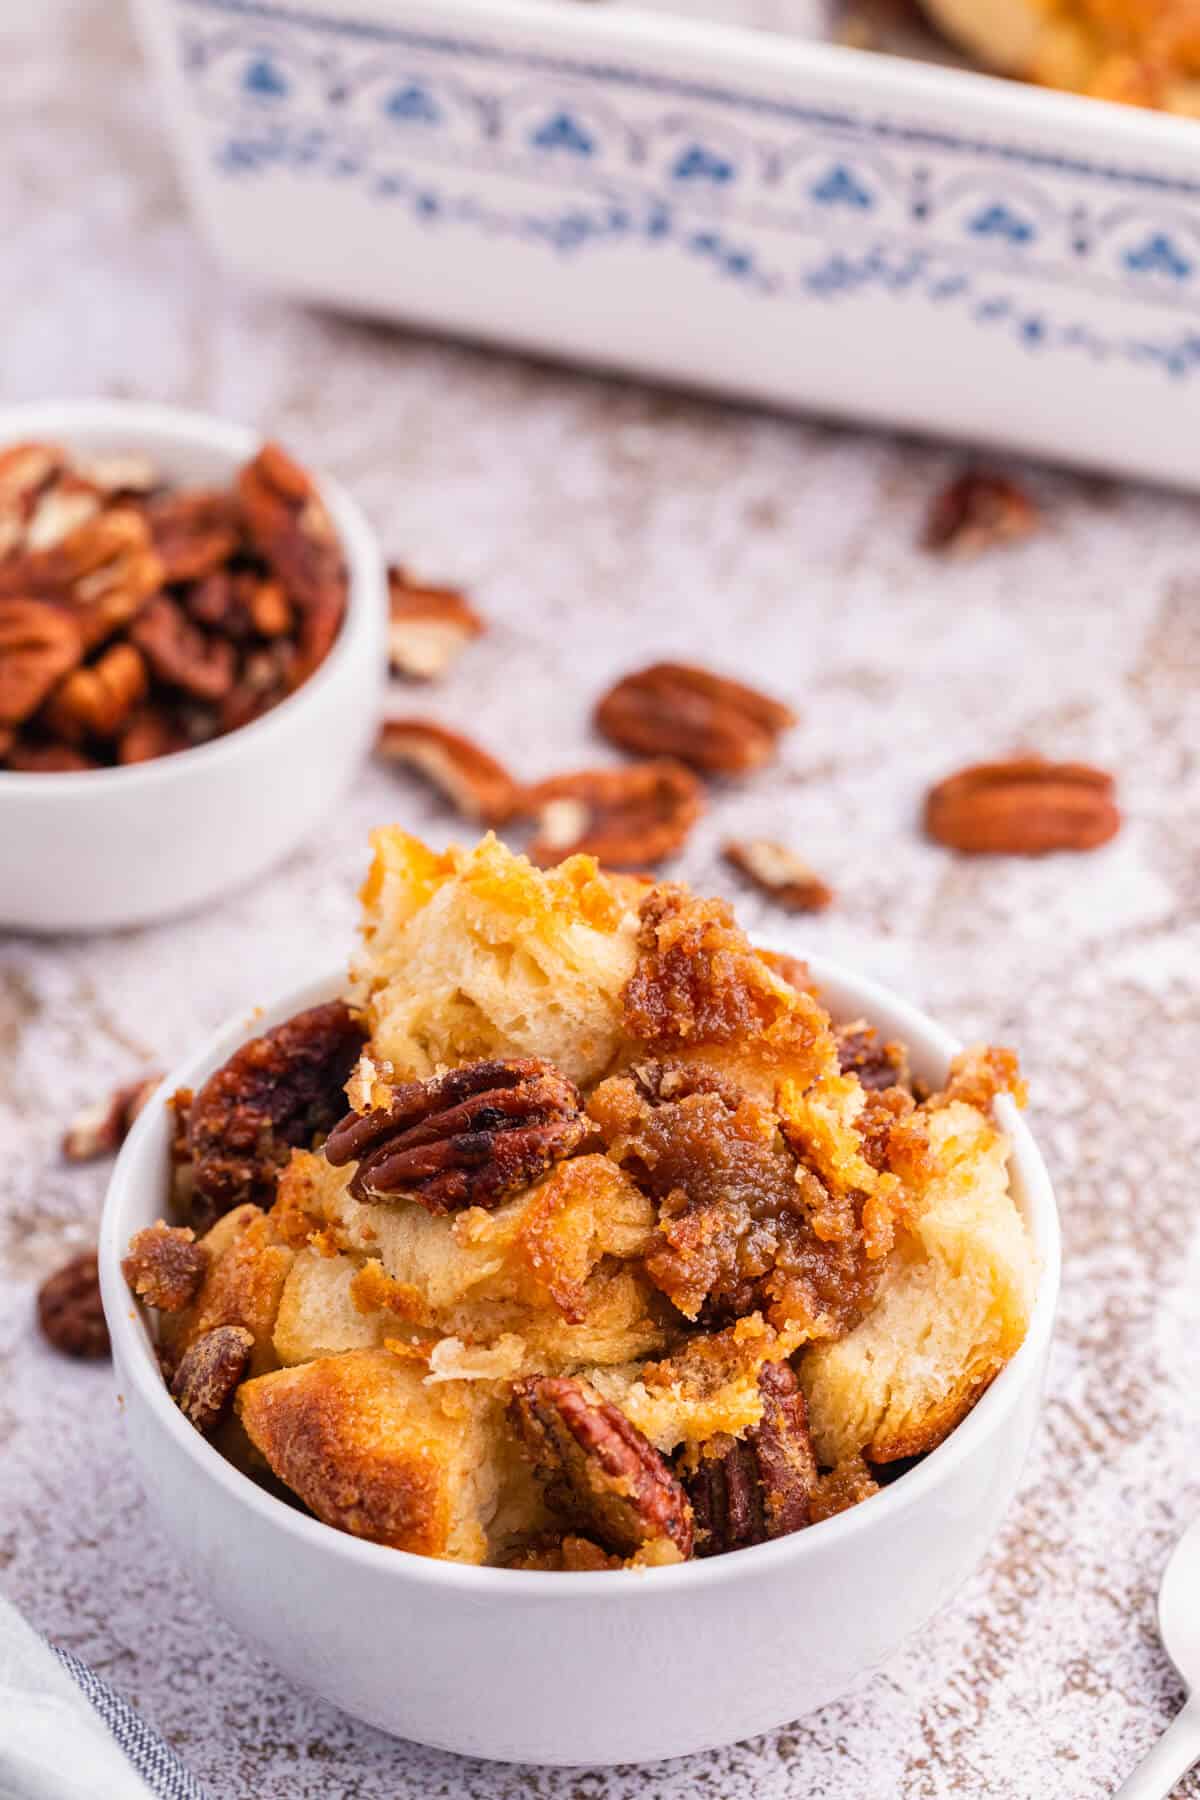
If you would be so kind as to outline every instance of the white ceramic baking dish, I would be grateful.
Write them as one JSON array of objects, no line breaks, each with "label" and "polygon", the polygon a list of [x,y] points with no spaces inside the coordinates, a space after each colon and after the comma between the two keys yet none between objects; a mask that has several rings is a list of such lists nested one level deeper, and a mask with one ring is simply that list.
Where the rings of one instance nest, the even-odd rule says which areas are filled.
[{"label": "white ceramic baking dish", "polygon": [[896,58],[626,8],[517,0],[136,0],[188,189],[208,239],[230,266],[287,294],[797,408],[850,415],[1191,485],[1200,469],[1200,124]]}]

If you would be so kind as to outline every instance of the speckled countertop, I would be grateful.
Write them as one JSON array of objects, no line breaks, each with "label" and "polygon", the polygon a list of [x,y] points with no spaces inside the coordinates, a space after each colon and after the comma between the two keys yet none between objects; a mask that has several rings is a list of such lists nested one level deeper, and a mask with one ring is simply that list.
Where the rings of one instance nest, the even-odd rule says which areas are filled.
[{"label": "speckled countertop", "polygon": [[[1068,1256],[1045,1424],[1018,1503],[988,1561],[949,1610],[860,1694],[776,1735],[683,1763],[593,1773],[500,1769],[389,1741],[292,1689],[225,1627],[168,1553],[126,1463],[111,1372],[59,1361],[30,1329],[34,1282],[95,1230],[106,1171],[63,1167],[55,1143],[72,1109],[149,1063],[172,1061],[227,1013],[303,978],[349,936],[368,826],[391,816],[444,841],[454,821],[386,771],[365,771],[338,817],[258,887],[181,923],[91,940],[0,940],[0,1583],[37,1626],[90,1661],[164,1732],[215,1796],[613,1800],[986,1795],[1086,1800],[1109,1791],[1180,1702],[1153,1628],[1153,1590],[1170,1540],[1200,1504],[1196,1069],[1200,1062],[1200,538],[1192,501],[1031,470],[1049,524],[1029,545],[966,564],[934,564],[912,548],[921,508],[953,460],[940,451],[589,379],[296,309],[222,278],[189,231],[121,14],[106,0],[56,0],[0,19],[0,59],[27,104],[0,124],[0,365],[4,400],[93,393],[173,399],[259,423],[354,487],[392,550],[428,574],[467,583],[493,628],[427,705],[536,776],[592,759],[585,703],[615,671],[664,651],[699,656],[783,691],[804,713],[773,773],[717,799],[693,842],[685,873],[714,884],[723,836],[761,831],[789,837],[839,889],[839,904],[810,927],[810,945],[896,983],[963,1035],[1018,1044],[1032,1083],[1034,1122],[1059,1183]],[[1024,864],[958,862],[921,842],[913,823],[924,784],[966,759],[1021,744],[1095,760],[1119,772],[1129,824],[1099,856]],[[752,900],[746,914],[765,933],[771,918]]]}]

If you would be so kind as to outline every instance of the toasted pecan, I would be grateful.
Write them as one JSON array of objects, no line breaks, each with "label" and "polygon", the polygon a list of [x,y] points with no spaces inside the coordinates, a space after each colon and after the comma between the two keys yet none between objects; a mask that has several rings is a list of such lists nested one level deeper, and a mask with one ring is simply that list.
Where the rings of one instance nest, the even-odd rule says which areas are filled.
[{"label": "toasted pecan", "polygon": [[773,755],[779,735],[796,723],[796,716],[788,707],[747,686],[698,667],[665,661],[623,678],[596,704],[596,728],[621,748],[639,755],[672,758],[713,774],[742,774],[760,766]]},{"label": "toasted pecan", "polygon": [[188,1109],[187,1140],[193,1164],[193,1222],[202,1230],[230,1209],[247,1201],[266,1206],[272,1200],[278,1171],[296,1147],[310,1147],[328,1131],[344,1110],[344,1085],[366,1039],[363,1028],[341,1000],[307,1009],[245,1044],[197,1091]]},{"label": "toasted pecan", "polygon": [[668,1539],[685,1559],[693,1552],[692,1508],[680,1483],[658,1451],[617,1407],[602,1399],[588,1383],[576,1377],[529,1376],[514,1383],[510,1415],[521,1440],[547,1490],[547,1498],[564,1517],[609,1550],[628,1556],[657,1539]]},{"label": "toasted pecan", "polygon": [[759,1422],[740,1439],[726,1437],[700,1448],[685,1484],[695,1512],[697,1556],[713,1555],[787,1535],[808,1525],[818,1477],[816,1459],[808,1429],[806,1404],[794,1373],[785,1361],[764,1364],[757,1381],[764,1408]]},{"label": "toasted pecan", "polygon": [[495,758],[465,737],[423,718],[399,718],[384,722],[377,740],[377,753],[387,761],[410,767],[428,779],[463,815],[495,826],[510,817],[518,803],[519,789],[510,775]]},{"label": "toasted pecan", "polygon": [[387,572],[389,601],[389,655],[392,671],[413,680],[428,681],[444,675],[468,643],[486,630],[485,622],[460,590],[420,584],[398,565],[390,565]]},{"label": "toasted pecan", "polygon": [[44,1336],[55,1348],[72,1357],[89,1360],[107,1357],[110,1352],[110,1341],[101,1301],[97,1258],[95,1252],[87,1251],[74,1256],[42,1284],[37,1297],[38,1320]]},{"label": "toasted pecan", "polygon": [[113,1153],[121,1144],[137,1118],[160,1086],[162,1075],[156,1070],[114,1089],[101,1100],[83,1109],[72,1121],[61,1139],[62,1157],[71,1162],[85,1162]]},{"label": "toasted pecan", "polygon": [[31,716],[64,675],[79,663],[83,654],[83,644],[76,624],[59,609],[38,599],[0,598],[0,726],[18,725]]},{"label": "toasted pecan", "polygon": [[226,1412],[248,1366],[255,1340],[251,1330],[235,1325],[221,1325],[197,1338],[182,1355],[171,1379],[171,1392],[180,1408],[195,1428],[203,1434],[210,1433]]},{"label": "toasted pecan", "polygon": [[326,1140],[325,1156],[335,1167],[357,1162],[350,1191],[364,1201],[411,1196],[435,1214],[472,1206],[492,1207],[574,1152],[585,1133],[580,1097],[574,1084],[549,1064],[536,1059],[474,1062],[426,1081],[408,1082],[395,1090],[388,1105],[345,1116]]},{"label": "toasted pecan", "polygon": [[724,860],[787,911],[810,913],[824,910],[830,906],[835,892],[792,850],[771,840],[760,838],[727,842],[722,851]]},{"label": "toasted pecan", "polygon": [[1039,510],[1021,487],[1011,479],[992,471],[979,469],[962,472],[933,496],[920,539],[923,549],[962,556],[976,555],[987,549],[1021,540],[1036,530],[1040,522]]},{"label": "toasted pecan", "polygon": [[1000,762],[972,765],[939,782],[927,795],[924,813],[925,831],[930,838],[952,849],[971,854],[1039,855],[1060,850],[1080,852],[1096,849],[1111,840],[1120,828],[1121,816],[1116,803],[1114,777],[1097,768],[1077,763],[1054,763],[1037,756],[1027,755]]},{"label": "toasted pecan", "polygon": [[640,867],[657,863],[680,851],[703,807],[703,791],[695,776],[681,764],[664,759],[622,767],[588,770],[551,778],[525,791],[521,809],[535,815],[537,835],[529,850],[530,859],[544,867],[580,852],[594,855],[602,864],[615,868]]}]

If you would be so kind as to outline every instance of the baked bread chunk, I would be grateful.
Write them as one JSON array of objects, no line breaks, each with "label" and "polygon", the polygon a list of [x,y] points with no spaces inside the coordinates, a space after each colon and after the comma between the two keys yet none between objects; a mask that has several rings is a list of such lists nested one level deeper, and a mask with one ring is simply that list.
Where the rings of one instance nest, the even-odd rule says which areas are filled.
[{"label": "baked bread chunk", "polygon": [[928,1451],[947,1436],[1018,1348],[1024,1336],[1033,1296],[1033,1263],[1025,1228],[1007,1187],[1007,1139],[979,1110],[957,1100],[930,1116],[930,1140],[940,1165],[920,1216],[898,1236],[871,1309],[856,1328],[838,1340],[813,1346],[799,1358],[799,1376],[807,1397],[814,1445],[823,1464],[836,1465],[860,1451],[878,1464]]},{"label": "baked bread chunk", "polygon": [[512,1507],[523,1523],[537,1517],[538,1505],[525,1464],[503,1428],[503,1411],[495,1394],[484,1385],[450,1380],[429,1382],[426,1362],[381,1350],[355,1350],[247,1381],[239,1390],[235,1406],[242,1425],[275,1474],[324,1522],[375,1542],[429,1556],[480,1564],[487,1557],[490,1541],[502,1548]]},{"label": "baked bread chunk", "polygon": [[395,827],[373,833],[374,860],[363,891],[363,951],[355,965],[356,991],[365,1004],[374,1055],[390,1062],[398,1073],[428,1076],[440,1065],[453,1066],[486,1057],[529,1056],[544,1058],[576,1082],[592,1081],[612,1063],[620,1043],[621,993],[634,968],[636,919],[620,889],[600,875],[593,858],[577,856],[546,872],[512,855],[489,834],[471,853],[451,851],[441,858]]}]

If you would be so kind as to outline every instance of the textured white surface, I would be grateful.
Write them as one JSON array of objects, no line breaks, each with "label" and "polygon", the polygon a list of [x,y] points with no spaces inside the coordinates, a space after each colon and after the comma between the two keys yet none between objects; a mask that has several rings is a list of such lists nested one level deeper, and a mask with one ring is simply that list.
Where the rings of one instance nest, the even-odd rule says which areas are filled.
[{"label": "textured white surface", "polygon": [[[338,818],[267,881],[200,916],[136,935],[0,945],[0,1582],[35,1624],[89,1660],[162,1729],[216,1796],[633,1800],[986,1795],[1086,1800],[1110,1790],[1178,1704],[1179,1690],[1153,1633],[1153,1590],[1171,1538],[1200,1503],[1197,1168],[1200,1119],[1191,1084],[1200,1059],[1200,555],[1189,501],[1034,471],[1050,523],[1033,543],[965,566],[934,564],[911,547],[921,509],[952,460],[938,451],[605,383],[300,311],[226,282],[186,225],[121,17],[103,0],[56,1],[0,20],[0,58],[28,104],[0,125],[4,399],[100,392],[184,401],[264,426],[354,487],[394,552],[432,576],[464,581],[494,626],[441,691],[412,694],[410,706],[469,729],[531,777],[604,756],[587,729],[587,702],[614,673],[660,653],[681,652],[760,680],[800,704],[804,718],[772,773],[715,797],[685,867],[697,883],[717,884],[721,838],[761,831],[787,837],[839,888],[839,905],[811,925],[811,945],[897,985],[959,1032],[1017,1043],[1032,1079],[1034,1121],[1059,1182],[1068,1252],[1046,1424],[1018,1506],[991,1558],[950,1610],[861,1694],[774,1736],[686,1763],[604,1773],[500,1770],[389,1742],[289,1688],[226,1629],[166,1553],[125,1463],[111,1373],[57,1360],[30,1330],[34,1281],[95,1230],[105,1170],[62,1167],[56,1137],[75,1107],[149,1062],[171,1061],[228,1012],[302,978],[349,938],[367,827],[393,816],[441,841],[455,832],[448,816],[386,771],[366,771]],[[1091,859],[960,863],[922,842],[913,823],[926,781],[961,762],[1021,742],[1117,768],[1130,821],[1116,845]],[[749,898],[745,917],[769,937],[770,914]]]}]

